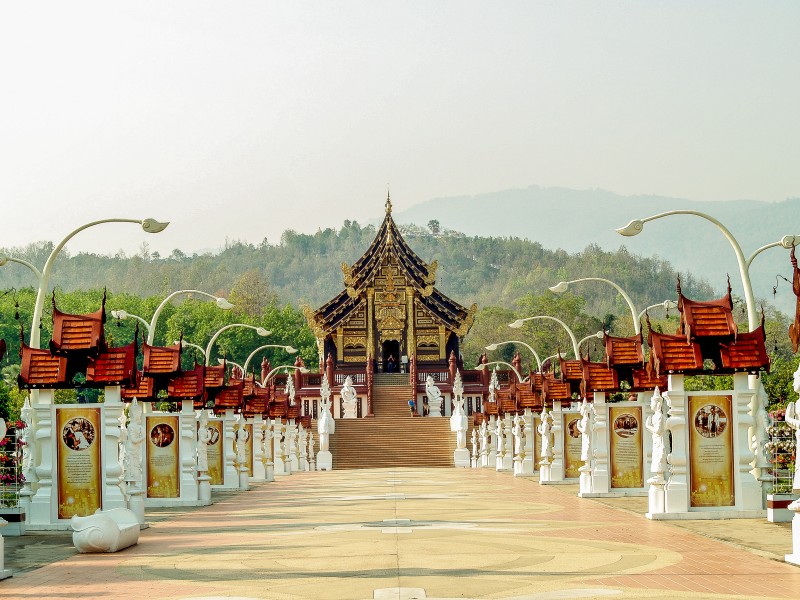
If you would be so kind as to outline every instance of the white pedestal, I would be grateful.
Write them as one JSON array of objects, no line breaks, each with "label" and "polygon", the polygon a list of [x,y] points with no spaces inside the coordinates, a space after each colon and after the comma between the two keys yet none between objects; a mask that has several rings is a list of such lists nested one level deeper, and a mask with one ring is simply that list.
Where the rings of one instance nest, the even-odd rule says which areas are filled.
[{"label": "white pedestal", "polygon": [[795,565],[800,566],[800,501],[795,501],[792,506],[792,508],[795,512],[792,522],[792,538],[793,544],[792,553],[785,555],[785,561]]},{"label": "white pedestal", "polygon": [[135,515],[142,529],[146,525],[145,518],[145,511],[144,490],[134,488],[129,484],[128,489],[129,500],[127,508]]},{"label": "white pedestal", "polygon": [[332,466],[332,454],[328,451],[319,451],[316,458],[317,471],[331,471],[333,467]]},{"label": "white pedestal", "polygon": [[[0,532],[0,580],[8,578],[12,576],[12,571],[9,569],[5,569],[4,564],[4,540],[2,535]],[[0,517],[0,528],[7,525],[7,521]]]},{"label": "white pedestal", "polygon": [[470,468],[470,456],[469,451],[465,448],[463,448],[454,450],[454,464],[456,468]]},{"label": "white pedestal", "polygon": [[198,479],[198,501],[204,504],[211,504],[211,491],[210,476],[205,472],[200,472]]},{"label": "white pedestal", "polygon": [[586,464],[579,468],[580,473],[579,478],[579,494],[588,494],[592,492],[592,478],[591,467]]},{"label": "white pedestal", "polygon": [[646,518],[653,519],[655,514],[660,514],[665,512],[665,486],[666,482],[663,477],[657,476],[648,480],[650,485],[648,495],[648,513],[646,513]]},{"label": "white pedestal", "polygon": [[539,483],[542,484],[551,483],[551,465],[548,459],[544,459],[540,464],[539,479]]}]

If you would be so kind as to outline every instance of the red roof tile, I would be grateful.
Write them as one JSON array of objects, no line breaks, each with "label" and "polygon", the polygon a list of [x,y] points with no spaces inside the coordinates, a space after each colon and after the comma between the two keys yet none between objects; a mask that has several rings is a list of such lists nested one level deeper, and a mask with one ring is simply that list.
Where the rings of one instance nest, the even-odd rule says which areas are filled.
[{"label": "red roof tile", "polygon": [[178,400],[189,399],[202,399],[204,390],[203,385],[205,367],[198,365],[194,370],[183,372],[169,380],[167,391],[169,398]]},{"label": "red roof tile", "polygon": [[123,400],[131,400],[135,398],[140,401],[151,401],[155,398],[154,380],[151,378],[142,376],[140,371],[137,378],[138,386],[131,388],[123,388],[121,396]]},{"label": "red roof tile", "polygon": [[720,353],[722,368],[727,370],[756,372],[764,369],[769,371],[770,361],[765,345],[765,333],[763,324],[753,331],[739,334],[734,342],[720,344]]},{"label": "red roof tile", "polygon": [[686,341],[694,341],[699,338],[714,337],[721,337],[726,338],[735,337],[737,330],[732,313],[732,301],[730,283],[728,281],[728,292],[726,296],[715,300],[707,301],[696,301],[685,298],[681,292],[679,281],[678,288],[679,299],[678,308],[681,314],[680,327],[680,332],[686,335]]},{"label": "red roof tile", "polygon": [[687,342],[685,336],[663,334],[651,330],[648,339],[651,350],[651,366],[657,375],[664,373],[691,373],[703,370],[703,360],[699,344]]},{"label": "red roof tile", "polygon": [[629,337],[617,337],[604,334],[604,340],[607,357],[607,364],[610,366],[641,366],[644,362],[644,358],[642,346],[642,338],[641,334]]},{"label": "red roof tile", "polygon": [[579,382],[583,378],[582,364],[580,359],[570,360],[566,360],[559,357],[561,377],[565,380]]},{"label": "red roof tile", "polygon": [[66,381],[67,371],[67,359],[62,356],[54,356],[48,349],[35,349],[21,343],[21,369],[18,379],[19,387],[23,389],[51,389],[72,387],[72,383]]},{"label": "red roof tile", "polygon": [[54,354],[64,355],[71,351],[79,351],[85,353],[98,353],[104,348],[104,335],[103,326],[105,322],[105,294],[102,308],[94,313],[79,315],[74,315],[61,312],[56,308],[54,292],[52,303],[53,325],[53,333],[50,348]]},{"label": "red roof tile", "polygon": [[134,387],[136,383],[137,372],[136,365],[137,342],[135,341],[130,344],[122,347],[109,348],[105,351],[100,353],[96,358],[89,358],[86,374],[86,387],[96,387],[120,385],[124,387]]},{"label": "red roof tile", "polygon": [[610,367],[605,363],[595,362],[590,362],[583,360],[582,365],[583,380],[587,391],[608,391],[619,390],[619,378],[616,370]]},{"label": "red roof tile", "polygon": [[144,356],[143,369],[145,375],[149,377],[156,376],[171,376],[180,373],[181,344],[163,347],[151,346],[145,342],[143,345],[143,352]]}]

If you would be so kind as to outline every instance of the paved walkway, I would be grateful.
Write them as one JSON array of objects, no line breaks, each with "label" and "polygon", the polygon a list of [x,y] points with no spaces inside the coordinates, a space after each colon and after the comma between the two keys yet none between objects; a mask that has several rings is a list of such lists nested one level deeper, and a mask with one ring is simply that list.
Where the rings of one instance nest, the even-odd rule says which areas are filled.
[{"label": "paved walkway", "polygon": [[[638,514],[574,496],[574,492],[487,470],[424,469],[379,469],[296,474],[272,484],[256,484],[250,492],[228,495],[210,507],[153,512],[152,527],[142,532],[139,545],[113,555],[78,555],[65,544],[45,565],[0,582],[0,599],[61,598],[231,598],[306,599],[463,598],[531,600],[566,598],[799,598],[800,569],[666,523],[648,521]],[[734,529],[745,524],[726,521]]]}]

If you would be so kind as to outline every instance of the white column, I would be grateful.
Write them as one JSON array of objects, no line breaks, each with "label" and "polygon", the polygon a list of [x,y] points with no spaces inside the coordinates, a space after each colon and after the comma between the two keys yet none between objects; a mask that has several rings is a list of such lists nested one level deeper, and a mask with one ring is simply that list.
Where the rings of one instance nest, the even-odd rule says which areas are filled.
[{"label": "white column", "polygon": [[223,488],[239,488],[239,475],[235,465],[236,455],[234,448],[235,434],[234,429],[235,417],[232,409],[226,409],[223,417],[224,443],[224,474],[223,479],[224,483]]},{"label": "white column", "polygon": [[687,464],[688,455],[687,418],[687,402],[684,390],[684,376],[677,374],[669,375],[668,393],[663,394],[669,408],[667,422],[667,427],[672,436],[672,448],[668,456],[668,461],[670,468],[670,474],[665,489],[665,513],[689,512],[689,498]]},{"label": "white column", "polygon": [[181,400],[181,413],[179,417],[180,429],[180,452],[181,470],[180,493],[181,501],[188,503],[196,503],[199,498],[199,491],[196,465],[197,443],[197,419],[195,415],[193,401],[189,400]]},{"label": "white column", "polygon": [[[751,432],[755,425],[755,421],[750,412],[757,390],[750,387],[748,375],[743,373],[738,373],[733,376],[734,380],[734,410],[737,416],[737,422],[734,441],[734,464],[738,475],[735,490],[737,499],[736,503],[739,510],[760,510],[764,509],[761,484],[752,472],[752,464],[756,458],[751,448]],[[758,380],[753,377],[753,384],[758,385]]]},{"label": "white column", "polygon": [[524,430],[523,454],[520,476],[532,476],[535,470],[534,459],[534,436],[534,416],[531,408],[525,408],[523,416],[524,422]]},{"label": "white column", "polygon": [[790,504],[788,508],[794,511],[794,515],[792,519],[792,553],[785,556],[785,561],[795,565],[800,566],[800,500],[796,500]]},{"label": "white column", "polygon": [[264,453],[264,422],[261,415],[256,415],[252,421],[252,438],[253,460],[253,481],[266,481]]},{"label": "white column", "polygon": [[564,479],[564,451],[563,428],[563,414],[561,401],[555,399],[551,412],[552,420],[553,454],[550,466],[550,482],[562,482]]},{"label": "white column", "polygon": [[121,401],[121,391],[119,386],[105,387],[105,400],[101,411],[103,422],[102,470],[104,479],[103,510],[107,510],[115,508],[127,508],[127,502],[122,490],[122,483],[123,467],[120,461],[119,450],[119,445],[121,437],[120,418],[123,412],[123,405]]},{"label": "white column", "polygon": [[[35,412],[35,430],[33,436],[35,448],[34,461],[36,478],[38,482],[38,486],[31,500],[28,522],[32,525],[48,525],[56,521],[55,506],[53,500],[53,489],[57,482],[57,474],[54,469],[55,457],[52,430],[54,417],[53,412],[54,408],[53,404],[54,394],[53,390],[38,390],[38,400],[31,406]],[[33,392],[30,397],[35,398]]]},{"label": "white column", "polygon": [[594,463],[591,480],[591,493],[610,493],[609,458],[610,437],[609,432],[609,406],[606,402],[606,392],[595,392],[593,404],[594,411],[593,450]]},{"label": "white column", "polygon": [[487,424],[488,432],[488,445],[487,460],[485,466],[489,468],[496,468],[497,446],[497,439],[496,430],[498,415],[489,415],[488,426]]},{"label": "white column", "polygon": [[505,439],[504,437],[505,450],[503,458],[503,464],[502,469],[505,471],[513,471],[514,465],[513,458],[514,460],[514,441],[512,433],[513,429],[512,417],[510,414],[506,414],[504,420],[504,427]]}]

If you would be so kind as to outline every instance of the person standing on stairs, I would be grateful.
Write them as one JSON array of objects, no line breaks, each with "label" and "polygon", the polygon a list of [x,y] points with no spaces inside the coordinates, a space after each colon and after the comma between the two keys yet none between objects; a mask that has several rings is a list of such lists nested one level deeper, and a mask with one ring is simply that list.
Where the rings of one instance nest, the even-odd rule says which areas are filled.
[{"label": "person standing on stairs", "polygon": [[389,355],[386,365],[386,372],[389,373],[394,373],[395,369],[395,360],[393,356],[394,355]]},{"label": "person standing on stairs", "polygon": [[410,411],[410,416],[415,416],[415,402],[413,398],[409,399],[408,403]]}]

